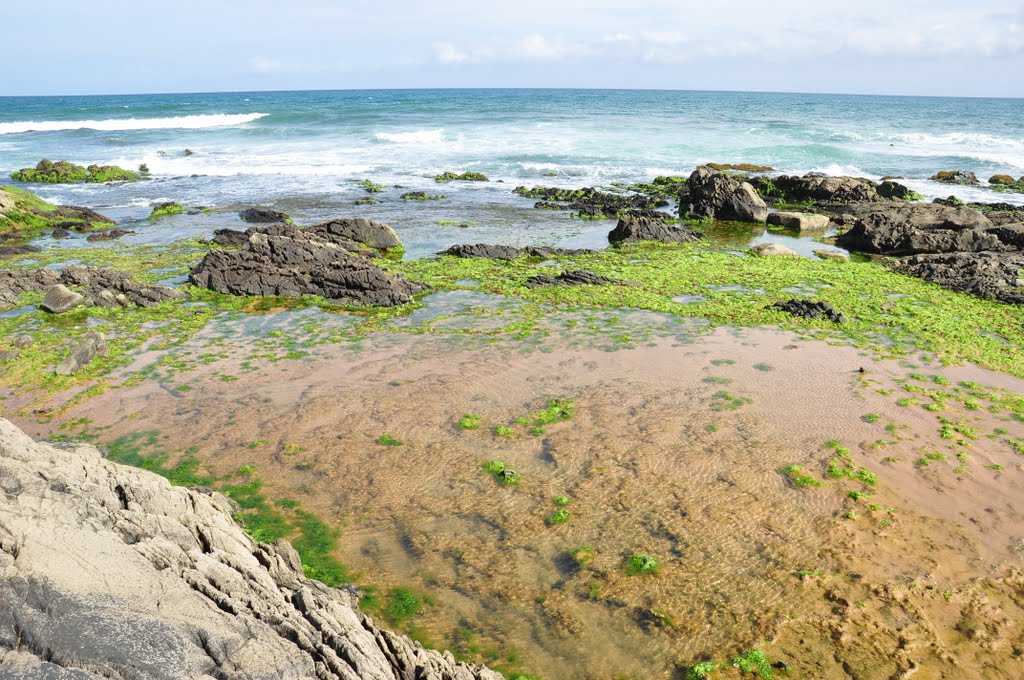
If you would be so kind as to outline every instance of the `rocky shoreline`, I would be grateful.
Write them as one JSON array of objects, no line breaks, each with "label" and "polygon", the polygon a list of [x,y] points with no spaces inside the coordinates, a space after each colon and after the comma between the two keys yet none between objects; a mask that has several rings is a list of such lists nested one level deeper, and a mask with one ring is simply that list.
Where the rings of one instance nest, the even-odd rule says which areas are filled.
[{"label": "rocky shoreline", "polygon": [[90,445],[52,446],[34,442],[8,421],[0,418],[0,667],[5,677],[86,679],[93,678],[260,678],[337,680],[499,680],[502,676],[487,669],[455,662],[451,655],[424,649],[417,643],[384,630],[357,608],[359,593],[350,588],[334,589],[304,577],[298,554],[286,540],[268,544],[252,540],[233,519],[236,508],[231,500],[207,489],[174,487],[159,475],[107,461]]}]

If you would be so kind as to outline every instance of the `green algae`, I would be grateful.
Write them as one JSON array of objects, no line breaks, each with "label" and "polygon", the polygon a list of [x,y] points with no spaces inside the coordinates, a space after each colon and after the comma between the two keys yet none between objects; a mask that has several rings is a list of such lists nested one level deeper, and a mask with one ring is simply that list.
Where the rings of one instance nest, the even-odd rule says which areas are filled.
[{"label": "green algae", "polygon": [[13,180],[28,183],[45,183],[49,184],[68,183],[103,183],[117,181],[135,182],[140,178],[139,173],[115,166],[90,165],[85,167],[63,160],[55,162],[43,159],[33,168],[24,168],[11,174]]},{"label": "green algae", "polygon": [[153,209],[149,217],[152,220],[164,216],[180,214],[185,212],[185,207],[176,202],[172,202],[161,204]]},{"label": "green algae", "polygon": [[489,178],[484,174],[477,172],[467,171],[460,174],[451,171],[447,171],[434,177],[435,182],[440,183],[454,181],[465,181],[488,182]]}]

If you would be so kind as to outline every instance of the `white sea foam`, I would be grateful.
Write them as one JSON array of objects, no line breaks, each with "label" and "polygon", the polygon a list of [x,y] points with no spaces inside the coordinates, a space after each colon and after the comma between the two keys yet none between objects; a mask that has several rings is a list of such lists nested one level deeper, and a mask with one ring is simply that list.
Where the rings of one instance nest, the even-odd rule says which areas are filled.
[{"label": "white sea foam", "polygon": [[43,132],[88,129],[107,131],[165,129],[196,129],[242,125],[270,115],[265,113],[250,113],[248,114],[212,114],[159,118],[52,121],[21,121],[0,123],[0,135],[33,132]]},{"label": "white sea foam", "polygon": [[389,132],[379,132],[374,135],[374,139],[381,142],[386,142],[400,144],[420,144],[439,143],[443,141],[444,129],[433,129],[431,130],[420,130],[409,132],[387,133]]}]

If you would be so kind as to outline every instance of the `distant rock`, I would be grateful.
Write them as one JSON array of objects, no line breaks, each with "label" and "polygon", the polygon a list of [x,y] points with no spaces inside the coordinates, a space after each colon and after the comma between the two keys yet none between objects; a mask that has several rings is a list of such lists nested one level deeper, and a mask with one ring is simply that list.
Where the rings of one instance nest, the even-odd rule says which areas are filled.
[{"label": "distant rock", "polygon": [[1010,186],[1016,184],[1017,182],[1012,176],[1004,174],[996,174],[988,179],[989,184],[1003,186]]},{"label": "distant rock", "polygon": [[753,246],[752,251],[759,256],[794,256],[799,257],[799,253],[785,246],[775,243],[764,243]]},{"label": "distant rock", "polygon": [[97,232],[89,235],[86,240],[89,242],[98,242],[115,240],[127,235],[134,234],[134,231],[118,229],[113,229],[113,230]]},{"label": "distant rock", "polygon": [[953,171],[941,171],[929,178],[932,181],[955,184],[970,185],[977,185],[979,182],[975,174],[970,171],[957,170]]},{"label": "distant rock", "polygon": [[260,207],[251,207],[240,212],[239,216],[241,220],[250,223],[264,224],[279,223],[287,223],[291,221],[286,212]]},{"label": "distant rock", "polygon": [[769,308],[777,309],[798,317],[811,319],[822,318],[826,318],[832,322],[841,324],[845,322],[844,316],[831,307],[828,303],[817,301],[798,299],[792,299],[787,301],[775,303]]},{"label": "distant rock", "polygon": [[891,180],[885,180],[876,187],[876,191],[880,197],[888,199],[901,200],[907,200],[920,199],[921,196],[904,185]]},{"label": "distant rock", "polygon": [[174,215],[184,213],[186,210],[184,206],[177,202],[173,201],[163,202],[154,205],[150,215],[150,219],[155,219],[162,216]]},{"label": "distant rock", "polygon": [[116,166],[108,165],[91,165],[85,167],[66,161],[51,162],[47,159],[41,159],[34,168],[24,168],[15,172],[10,176],[15,180],[28,183],[103,183],[115,181],[138,181],[139,174]]},{"label": "distant rock", "polygon": [[828,216],[807,213],[789,212],[777,212],[768,214],[767,223],[771,225],[776,225],[800,231],[821,231],[826,229],[829,225],[830,220]]},{"label": "distant rock", "polygon": [[609,242],[613,244],[648,241],[655,241],[667,243],[676,243],[695,242],[704,237],[703,233],[670,224],[658,219],[628,215],[620,218],[616,226],[608,235]]},{"label": "distant rock", "polygon": [[689,204],[680,208],[680,216],[744,222],[763,223],[767,220],[768,210],[766,204],[749,183],[738,181],[722,172],[703,166],[696,169],[690,176],[688,182]]},{"label": "distant rock", "polygon": [[878,201],[880,198],[873,182],[862,178],[822,176],[812,173],[801,176],[756,177],[751,180],[752,185],[762,195],[789,201],[799,202],[812,201],[818,203],[838,204],[871,201]]},{"label": "distant rock", "polygon": [[263,544],[247,536],[233,519],[235,505],[220,493],[174,486],[154,473],[109,462],[93,445],[65,443],[55,446],[34,442],[7,420],[0,419],[0,522],[3,537],[0,552],[0,673],[5,678],[68,680],[134,679],[187,680],[502,680],[502,676],[483,667],[456,662],[450,653],[427,650],[414,641],[383,629],[358,609],[359,592],[350,586],[335,590],[305,577],[298,553],[285,539]]},{"label": "distant rock", "polygon": [[434,177],[435,182],[465,181],[488,182],[489,178],[482,173],[469,171],[460,174],[451,171],[447,171]]},{"label": "distant rock", "polygon": [[763,173],[772,172],[776,169],[770,166],[751,164],[747,163],[735,164],[706,163],[706,167],[719,171],[733,171],[755,173]]},{"label": "distant rock", "polygon": [[566,255],[571,256],[596,253],[597,251],[586,249],[569,249],[540,246],[517,247],[505,245],[489,244],[462,244],[452,246],[439,254],[463,258],[495,259],[500,260],[512,260],[521,257],[535,257],[544,258],[559,255]]}]

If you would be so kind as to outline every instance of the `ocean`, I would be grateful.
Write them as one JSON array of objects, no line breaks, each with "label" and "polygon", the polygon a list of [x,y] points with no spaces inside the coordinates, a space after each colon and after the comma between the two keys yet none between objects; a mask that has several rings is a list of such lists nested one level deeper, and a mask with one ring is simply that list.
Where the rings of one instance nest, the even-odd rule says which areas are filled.
[{"label": "ocean", "polygon": [[[983,182],[994,173],[1024,176],[1024,100],[718,92],[601,90],[364,90],[330,91],[0,98],[0,176],[35,164],[40,158],[150,168],[151,180],[134,184],[29,187],[51,201],[94,207],[128,224],[145,219],[155,201],[175,200],[190,206],[234,207],[261,204],[285,208],[299,221],[355,214],[389,222],[408,243],[412,257],[464,240],[593,245],[608,225],[583,225],[563,214],[531,210],[532,201],[511,194],[516,185],[596,186],[647,180],[661,174],[686,174],[705,162],[765,164],[787,173],[818,172],[874,178],[892,174],[929,198],[954,195],[964,199],[1024,203],[1024,194],[997,194],[983,188],[953,187],[926,180],[938,170],[973,170]],[[128,240],[158,242],[228,224],[223,215],[151,226]],[[448,170],[483,172],[492,182],[436,184],[432,176]],[[366,178],[389,187],[374,206],[353,204],[367,193],[358,184]],[[401,201],[400,193],[417,190],[446,196],[443,201]],[[474,234],[441,226],[437,222],[470,224]]]}]

